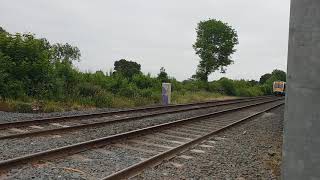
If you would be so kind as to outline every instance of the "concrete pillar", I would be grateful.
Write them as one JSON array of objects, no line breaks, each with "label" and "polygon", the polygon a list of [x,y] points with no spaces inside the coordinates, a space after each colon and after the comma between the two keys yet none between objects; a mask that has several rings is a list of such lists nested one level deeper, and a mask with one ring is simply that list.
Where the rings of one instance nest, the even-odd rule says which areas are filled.
[{"label": "concrete pillar", "polygon": [[288,63],[287,88],[286,105],[284,129],[283,167],[282,168],[282,179],[289,180],[307,180],[320,179],[320,0],[291,0],[291,9],[289,41]]},{"label": "concrete pillar", "polygon": [[171,102],[171,83],[162,83],[162,101],[163,105],[169,105]]}]

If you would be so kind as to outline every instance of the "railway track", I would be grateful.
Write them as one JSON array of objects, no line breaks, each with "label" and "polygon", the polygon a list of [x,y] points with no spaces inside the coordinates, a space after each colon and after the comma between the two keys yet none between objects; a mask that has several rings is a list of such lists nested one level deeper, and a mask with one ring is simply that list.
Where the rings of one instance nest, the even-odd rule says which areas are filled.
[{"label": "railway track", "polygon": [[[137,120],[139,119],[153,117],[167,114],[171,114],[184,112],[198,110],[209,109],[209,108],[246,103],[260,100],[265,99],[269,99],[273,97],[268,97],[248,98],[238,99],[222,101],[218,101],[197,103],[185,104],[177,105],[173,105],[166,108],[163,106],[148,108],[143,108],[126,110],[116,111],[104,113],[98,113],[74,116],[62,117],[49,118],[25,121],[14,122],[8,123],[4,123],[0,124],[0,140],[8,139],[21,138],[49,134],[67,132],[88,128],[104,126],[117,123]],[[139,113],[139,115],[129,115],[124,113],[134,113],[132,112]],[[146,111],[150,110],[151,108],[151,113]],[[117,116],[121,114],[123,116]],[[106,116],[110,116],[107,119]]]},{"label": "railway track", "polygon": [[[19,168],[24,164],[28,164],[24,171],[33,170],[29,163],[36,163],[40,161],[47,163],[47,166],[63,166],[64,163],[72,163],[76,167],[81,168],[81,172],[89,172],[90,177],[109,179],[118,179],[131,177],[137,174],[147,167],[157,164],[166,159],[170,158],[183,151],[204,140],[214,134],[227,128],[283,105],[283,98],[273,98],[269,99],[263,99],[258,102],[251,103],[248,105],[244,105],[237,107],[178,120],[131,131],[83,142],[48,150],[9,159],[0,162],[0,169],[9,171],[5,172],[10,174],[10,169]],[[94,159],[95,164],[98,162],[99,166],[92,167],[91,163],[76,162],[75,159]],[[94,174],[91,170],[94,169]]]}]

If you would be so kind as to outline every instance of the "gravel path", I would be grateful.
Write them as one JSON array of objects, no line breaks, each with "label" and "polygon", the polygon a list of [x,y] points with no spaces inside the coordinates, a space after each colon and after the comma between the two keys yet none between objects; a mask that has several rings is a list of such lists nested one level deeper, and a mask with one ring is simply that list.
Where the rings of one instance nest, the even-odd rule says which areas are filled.
[{"label": "gravel path", "polygon": [[205,147],[198,145],[192,149],[204,150],[206,153],[197,153],[190,151],[186,151],[179,156],[167,162],[153,168],[148,169],[142,174],[132,179],[220,179],[235,179],[239,180],[250,179],[280,179],[280,171],[283,124],[283,114],[284,108],[281,107],[252,120],[218,134],[209,140],[202,143]]}]

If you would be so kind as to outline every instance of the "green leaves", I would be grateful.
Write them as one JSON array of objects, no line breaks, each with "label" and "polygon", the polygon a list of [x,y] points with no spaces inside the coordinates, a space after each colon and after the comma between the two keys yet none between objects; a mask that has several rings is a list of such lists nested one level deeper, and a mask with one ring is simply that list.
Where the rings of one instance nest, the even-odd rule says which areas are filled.
[{"label": "green leaves", "polygon": [[195,77],[203,81],[208,81],[208,76],[213,72],[219,69],[223,72],[225,72],[225,67],[234,62],[231,60],[230,56],[236,51],[234,47],[238,44],[238,37],[236,31],[232,27],[227,24],[217,20],[213,19],[208,19],[210,20],[198,22],[197,33],[197,37],[196,41],[193,45],[194,49],[201,59],[197,69],[196,75]]},{"label": "green leaves", "polygon": [[261,76],[260,81],[261,88],[263,89],[265,95],[266,94],[272,94],[272,86],[274,81],[286,81],[286,72],[285,72],[281,70],[276,69],[271,72],[273,73],[268,73]]},{"label": "green leaves", "polygon": [[52,45],[51,49],[50,47],[51,52],[51,56],[52,56],[54,62],[65,62],[71,64],[72,64],[72,61],[79,61],[81,56],[80,50],[76,47],[72,46],[69,44],[68,43],[64,44],[57,43],[57,44]]},{"label": "green leaves", "polygon": [[72,67],[72,61],[80,59],[80,53],[79,49],[68,44],[59,44],[51,45],[45,38],[36,38],[32,33],[18,34],[20,33],[11,34],[0,28],[0,96],[4,98],[9,97],[15,98],[20,95],[23,94],[33,97],[40,98],[46,98],[53,95],[52,92],[55,87],[57,80],[62,79],[67,80],[63,82],[66,88],[72,90],[71,85],[71,79],[74,71]]},{"label": "green leaves", "polygon": [[158,75],[158,79],[162,82],[168,82],[169,81],[168,74],[166,72],[164,67],[161,67],[160,69],[160,73]]},{"label": "green leaves", "polygon": [[132,79],[131,78],[136,74],[142,73],[141,72],[141,65],[137,63],[132,61],[128,61],[124,59],[122,59],[118,61],[115,61],[114,66],[115,73],[121,74],[122,75],[126,78]]}]

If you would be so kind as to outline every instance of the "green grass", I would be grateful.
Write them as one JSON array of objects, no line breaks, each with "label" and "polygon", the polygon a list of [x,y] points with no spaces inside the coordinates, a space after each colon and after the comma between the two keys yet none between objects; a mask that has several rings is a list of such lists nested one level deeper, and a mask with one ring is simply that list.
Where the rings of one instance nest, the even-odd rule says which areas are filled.
[{"label": "green grass", "polygon": [[[145,106],[155,104],[160,104],[161,96],[157,97],[140,97],[130,98],[122,96],[112,96],[109,94],[105,94],[101,95],[88,98],[80,98],[73,100],[68,100],[64,102],[52,101],[42,101],[30,100],[26,101],[18,100],[8,100],[0,102],[0,110],[8,111],[12,111],[25,113],[38,112],[57,112],[75,110],[79,110],[108,107],[111,108],[132,108],[141,106]],[[185,103],[206,101],[211,100],[233,98],[229,96],[224,96],[220,94],[203,91],[193,92],[185,91],[183,92],[172,92],[172,104],[180,104]],[[39,109],[35,112],[34,109]]]},{"label": "green grass", "polygon": [[228,96],[224,96],[218,93],[209,92],[203,91],[199,91],[197,92],[173,92],[172,95],[172,103],[175,104],[189,103],[193,102],[197,102],[213,100],[220,99],[231,98],[233,97]]}]

